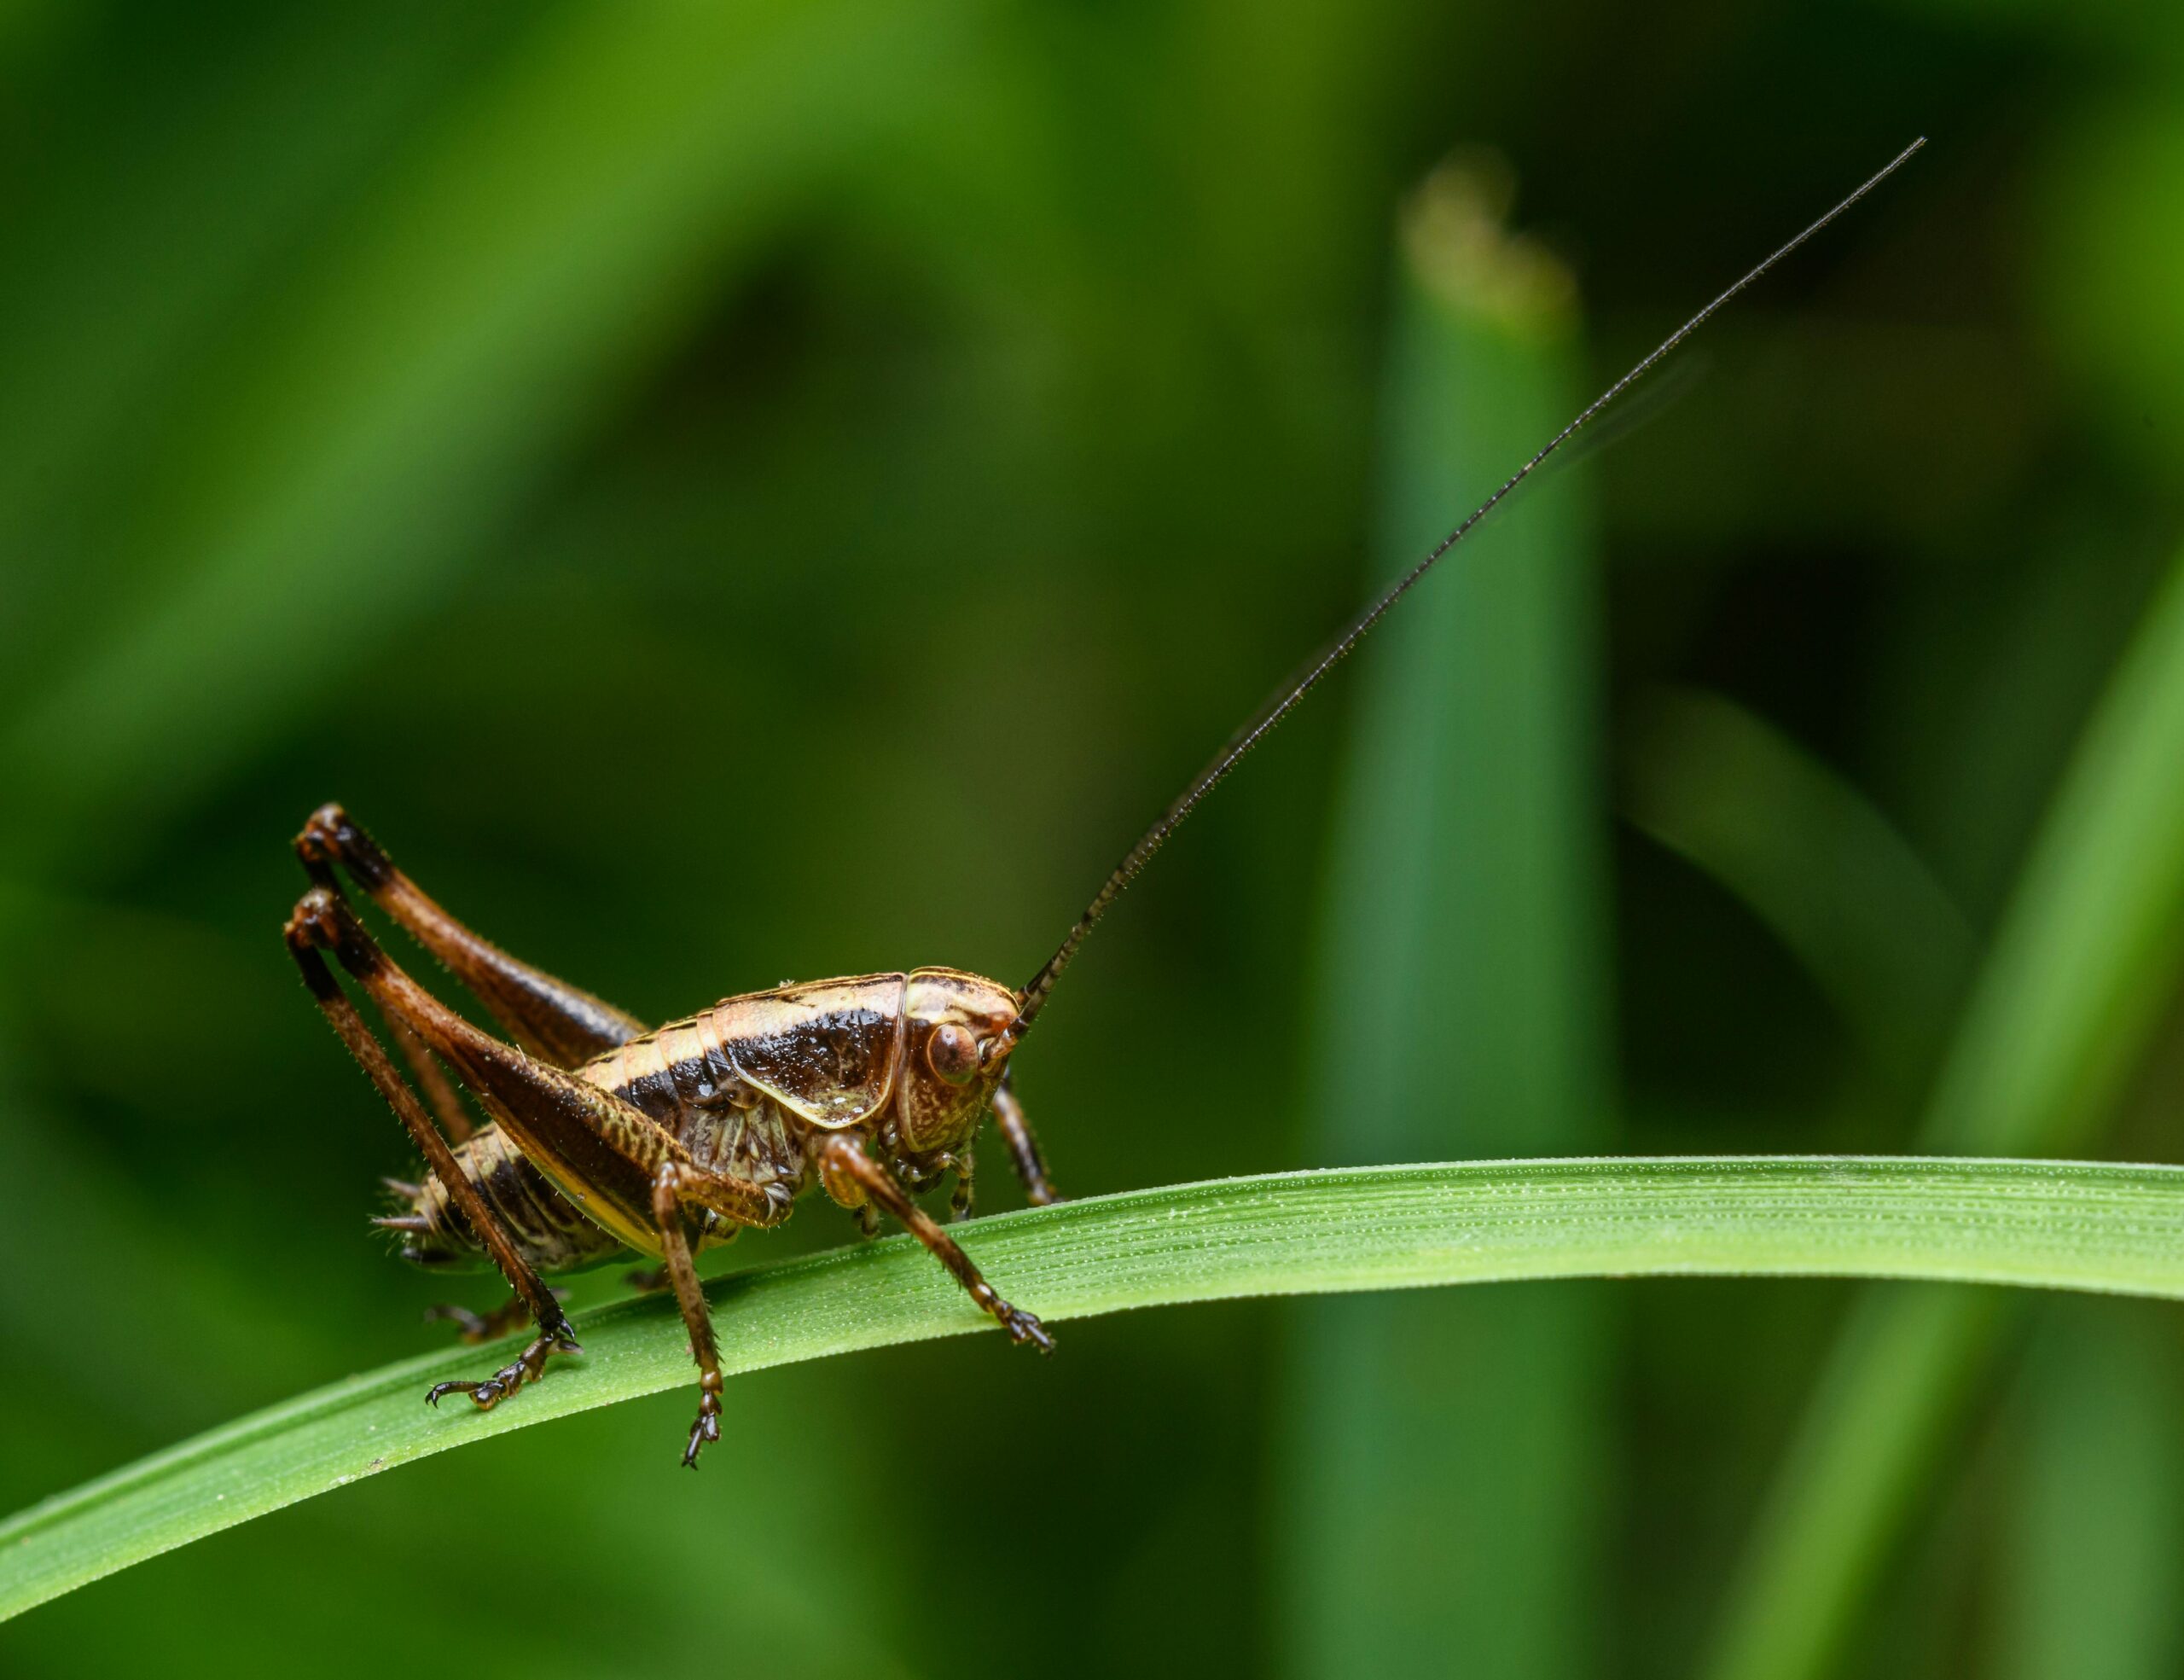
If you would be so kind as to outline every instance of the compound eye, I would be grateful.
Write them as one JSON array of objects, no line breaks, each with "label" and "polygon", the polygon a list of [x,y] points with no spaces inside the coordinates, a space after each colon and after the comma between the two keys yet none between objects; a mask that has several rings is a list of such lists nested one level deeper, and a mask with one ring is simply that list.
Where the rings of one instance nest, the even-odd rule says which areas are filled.
[{"label": "compound eye", "polygon": [[961,1084],[968,1082],[978,1071],[980,1059],[977,1043],[973,1034],[961,1026],[950,1022],[935,1028],[927,1042],[926,1058],[935,1074],[950,1084]]}]

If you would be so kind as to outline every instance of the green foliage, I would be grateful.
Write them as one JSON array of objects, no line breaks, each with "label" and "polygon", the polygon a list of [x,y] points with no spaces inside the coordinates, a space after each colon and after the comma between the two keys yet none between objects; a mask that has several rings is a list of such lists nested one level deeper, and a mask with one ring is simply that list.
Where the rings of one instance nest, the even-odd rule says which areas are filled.
[{"label": "green foliage", "polygon": [[[2169,772],[2184,757],[2184,558],[2180,560],[2117,673],[2061,787],[1968,1009],[1921,1130],[1927,1147],[1998,1152],[2081,1149],[2143,1049],[2184,959],[2184,782]],[[1922,1462],[1936,1454],[1997,1328],[1988,1305],[1914,1294],[1869,1301],[1837,1357],[1743,1590],[1733,1600],[1717,1672],[1734,1680],[1818,1674],[1839,1642],[1853,1604],[1880,1564]]]},{"label": "green foliage", "polygon": [[[272,934],[300,884],[282,842],[321,800],[346,800],[426,886],[498,941],[655,1020],[774,980],[939,961],[1020,980],[1151,811],[1408,544],[1446,526],[1639,349],[1916,132],[1934,137],[1918,166],[1722,318],[1567,471],[1542,475],[1226,786],[1100,932],[1018,1067],[1063,1187],[1076,1194],[1435,1156],[1972,1151],[2173,1160],[2184,1076],[2177,1005],[2176,555],[2184,14],[2161,0],[1658,8],[1399,0],[1050,8],[998,0],[108,4],[0,9],[0,1509],[20,1509],[338,1378],[415,1357],[428,1301],[491,1292],[395,1266],[363,1218],[414,1160],[300,996]],[[8,1623],[0,1670],[45,1675],[385,1670],[391,1658],[569,1677],[686,1665],[700,1649],[780,1676],[1019,1673],[1030,1639],[1051,1676],[1309,1671],[1330,1623],[1298,1576],[1344,1559],[1343,1593],[1385,1607],[1385,1671],[1496,1668],[1662,1680],[1737,1651],[1752,1672],[2164,1674],[2184,1639],[2169,1543],[2170,1307],[1784,1280],[1479,1288],[1086,1320],[1043,1363],[984,1336],[752,1373],[735,1384],[741,1474],[675,1469],[689,1396],[658,1308],[611,1309],[668,1389],[541,1431],[387,1402],[406,1428],[489,1444],[243,1525]],[[1525,314],[1527,258],[1435,317],[1397,208],[1453,154],[1576,279],[1559,321]],[[788,1268],[842,1228],[817,1206],[735,1260]],[[538,1416],[603,1371],[606,1342],[522,1403]]]}]

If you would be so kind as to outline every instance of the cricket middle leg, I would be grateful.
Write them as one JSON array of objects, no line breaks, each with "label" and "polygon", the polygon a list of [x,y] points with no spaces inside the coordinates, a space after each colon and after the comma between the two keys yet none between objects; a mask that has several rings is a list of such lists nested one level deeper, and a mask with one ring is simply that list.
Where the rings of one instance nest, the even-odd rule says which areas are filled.
[{"label": "cricket middle leg", "polygon": [[706,1229],[707,1214],[717,1215],[735,1227],[771,1225],[789,1217],[794,1197],[786,1184],[773,1184],[760,1189],[746,1182],[686,1164],[664,1164],[653,1184],[653,1207],[662,1261],[660,1271],[675,1293],[700,1375],[700,1406],[682,1461],[684,1467],[694,1468],[703,1446],[719,1439],[719,1419],[723,1384],[710,1310],[694,1268],[689,1230]]},{"label": "cricket middle leg", "polygon": [[719,1419],[724,1384],[710,1310],[695,1270],[690,1243],[684,1226],[685,1212],[681,1193],[684,1175],[681,1168],[671,1166],[663,1169],[653,1186],[653,1205],[663,1259],[662,1270],[674,1292],[689,1338],[691,1352],[700,1369],[700,1398],[698,1416],[692,1427],[682,1460],[682,1467],[695,1469],[702,1447],[719,1439]]}]

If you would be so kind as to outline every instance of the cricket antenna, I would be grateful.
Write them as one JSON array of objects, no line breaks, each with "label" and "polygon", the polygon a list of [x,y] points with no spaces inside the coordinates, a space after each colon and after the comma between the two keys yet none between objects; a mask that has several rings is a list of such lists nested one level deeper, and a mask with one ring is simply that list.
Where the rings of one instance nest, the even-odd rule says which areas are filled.
[{"label": "cricket antenna", "polygon": [[1851,193],[1718,294],[1591,403],[1409,571],[1356,618],[1304,667],[1301,674],[1274,695],[1236,732],[1123,857],[1074,924],[1065,939],[1024,991],[1012,1032],[1020,1043],[1085,938],[1141,869],[1209,792],[1316,686],[1440,560],[1569,440],[1738,295],[1891,177],[1926,143],[1921,136]]}]

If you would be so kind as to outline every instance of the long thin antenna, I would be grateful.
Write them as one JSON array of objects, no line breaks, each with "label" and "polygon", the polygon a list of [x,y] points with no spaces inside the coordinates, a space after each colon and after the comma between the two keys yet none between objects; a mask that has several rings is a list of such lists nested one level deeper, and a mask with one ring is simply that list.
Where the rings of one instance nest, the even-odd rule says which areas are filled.
[{"label": "long thin antenna", "polygon": [[1925,145],[1921,136],[1858,188],[1721,293],[1608,388],[1524,464],[1474,511],[1356,619],[1308,665],[1300,676],[1271,698],[1240,728],[1129,851],[1083,912],[1063,942],[1025,990],[1013,1031],[1019,1041],[1040,1012],[1057,980],[1091,930],[1136,875],[1206,794],[1308,694],[1440,560],[1565,444],[1734,299],[1883,183]]}]

